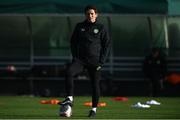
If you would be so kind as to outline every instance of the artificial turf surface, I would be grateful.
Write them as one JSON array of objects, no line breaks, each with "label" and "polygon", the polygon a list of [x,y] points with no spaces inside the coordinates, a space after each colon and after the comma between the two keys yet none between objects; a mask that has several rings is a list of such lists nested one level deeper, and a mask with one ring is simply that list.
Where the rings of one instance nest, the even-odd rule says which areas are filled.
[{"label": "artificial turf surface", "polygon": [[[180,119],[180,97],[161,97],[157,98],[143,97],[128,97],[128,101],[113,101],[112,98],[114,97],[101,97],[99,102],[106,102],[108,106],[104,107],[99,107],[97,110],[97,114],[95,118],[98,119]],[[40,97],[20,96],[0,96],[0,119],[64,119],[63,117],[59,117],[58,114],[59,107],[58,105],[48,104],[40,104],[40,100],[45,100],[56,99],[63,100],[63,98]],[[84,106],[83,103],[91,101],[91,97],[75,97],[74,100],[73,112],[73,116],[70,118],[65,118],[68,119],[89,119],[87,116],[89,111],[91,107]],[[153,99],[161,103],[160,107],[156,105],[151,105],[151,107],[149,108],[132,108],[131,105],[136,104],[134,103],[140,102],[144,103],[150,100]]]}]

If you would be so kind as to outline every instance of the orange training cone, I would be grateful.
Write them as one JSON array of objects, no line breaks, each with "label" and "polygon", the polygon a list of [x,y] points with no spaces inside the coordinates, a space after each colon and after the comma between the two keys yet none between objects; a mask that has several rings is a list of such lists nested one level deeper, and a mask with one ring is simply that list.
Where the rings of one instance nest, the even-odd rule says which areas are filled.
[{"label": "orange training cone", "polygon": [[127,101],[129,99],[126,97],[114,97],[116,98],[112,98],[112,100],[117,101]]},{"label": "orange training cone", "polygon": [[[100,102],[99,104],[98,102],[98,107],[104,107],[108,105],[104,102]],[[86,102],[82,105],[87,106],[92,106],[92,102]]]},{"label": "orange training cone", "polygon": [[51,99],[53,100],[41,100],[40,103],[43,104],[58,104],[60,101],[56,99]]}]

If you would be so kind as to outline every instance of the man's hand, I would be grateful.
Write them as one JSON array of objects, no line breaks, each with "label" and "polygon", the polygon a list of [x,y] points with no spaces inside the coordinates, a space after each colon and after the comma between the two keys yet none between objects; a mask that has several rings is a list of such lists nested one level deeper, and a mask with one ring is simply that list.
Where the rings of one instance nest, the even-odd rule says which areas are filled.
[{"label": "man's hand", "polygon": [[97,66],[99,67],[96,67],[96,69],[98,72],[101,68],[101,66]]}]

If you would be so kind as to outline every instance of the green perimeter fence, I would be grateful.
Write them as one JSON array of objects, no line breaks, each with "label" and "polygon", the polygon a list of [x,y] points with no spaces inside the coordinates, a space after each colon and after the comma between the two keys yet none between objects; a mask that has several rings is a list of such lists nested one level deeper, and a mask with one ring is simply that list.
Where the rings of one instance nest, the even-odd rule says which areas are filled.
[{"label": "green perimeter fence", "polygon": [[[71,60],[70,45],[70,38],[73,30],[76,23],[82,21],[85,17],[82,15],[48,15],[34,15],[30,16],[22,15],[1,15],[0,18],[0,70],[6,69],[8,65],[15,65],[17,68],[22,70],[27,69],[31,69],[32,66],[37,65],[62,65],[66,63]],[[150,51],[152,47],[159,47],[163,49],[168,56],[169,61],[169,71],[180,71],[178,62],[179,58],[180,48],[180,21],[179,23],[180,17],[169,17],[158,15],[101,15],[100,14],[99,19],[106,27],[109,31],[111,37],[112,43],[112,48],[106,64],[102,70],[107,71],[110,73],[114,73],[117,71],[141,71],[141,63],[144,58]]]}]

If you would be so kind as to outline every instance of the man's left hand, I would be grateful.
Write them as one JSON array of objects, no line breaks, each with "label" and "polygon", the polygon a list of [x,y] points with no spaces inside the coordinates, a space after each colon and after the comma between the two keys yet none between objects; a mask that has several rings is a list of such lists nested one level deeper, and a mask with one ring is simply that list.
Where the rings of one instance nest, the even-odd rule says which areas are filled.
[{"label": "man's left hand", "polygon": [[101,66],[97,66],[99,67],[96,67],[96,69],[98,72],[101,68]]}]

